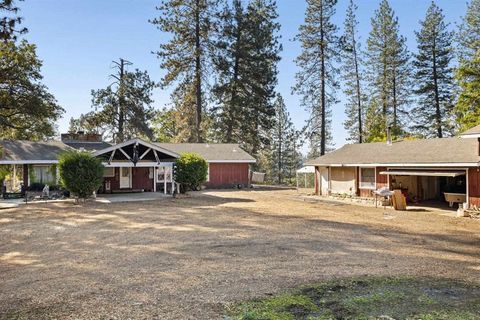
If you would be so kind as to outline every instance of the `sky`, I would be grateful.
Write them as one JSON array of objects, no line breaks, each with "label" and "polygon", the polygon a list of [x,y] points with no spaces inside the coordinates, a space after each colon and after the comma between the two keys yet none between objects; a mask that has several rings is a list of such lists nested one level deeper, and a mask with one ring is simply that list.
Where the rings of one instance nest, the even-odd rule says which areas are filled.
[{"label": "sky", "polygon": [[[25,26],[29,29],[26,39],[37,45],[37,54],[43,62],[42,72],[45,83],[58,102],[67,111],[59,124],[59,132],[67,132],[70,118],[91,111],[91,90],[104,88],[111,83],[112,61],[124,58],[132,62],[132,67],[147,70],[154,81],[159,81],[164,73],[159,66],[159,60],[151,52],[157,50],[160,43],[169,38],[147,21],[160,13],[154,9],[161,0],[26,0],[19,3]],[[300,52],[300,44],[293,39],[304,20],[306,0],[277,0],[282,48],[277,90],[284,97],[288,110],[297,129],[301,129],[309,115],[300,104],[300,96],[292,95],[291,88],[295,82],[295,73],[299,70],[293,61]],[[389,0],[399,19],[401,34],[407,37],[407,45],[411,51],[415,51],[416,45],[414,33],[432,0]],[[381,0],[356,0],[360,40],[366,42],[370,29],[370,20]],[[347,133],[342,124],[345,119],[343,102],[344,96],[340,91],[338,97],[340,102],[332,107],[332,130],[335,147],[339,147],[346,143]],[[467,0],[437,0],[452,28],[466,12]],[[171,89],[163,90],[159,88],[154,91],[154,108],[159,109],[168,105]],[[345,13],[349,0],[339,0],[334,21],[342,30]]]}]

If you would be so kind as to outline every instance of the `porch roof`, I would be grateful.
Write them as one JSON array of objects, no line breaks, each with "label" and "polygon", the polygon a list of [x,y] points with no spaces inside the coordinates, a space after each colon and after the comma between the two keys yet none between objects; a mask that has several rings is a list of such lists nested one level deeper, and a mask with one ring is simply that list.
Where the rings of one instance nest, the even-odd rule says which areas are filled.
[{"label": "porch roof", "polygon": [[475,139],[462,139],[455,137],[450,138],[443,138],[416,140],[408,140],[392,142],[391,146],[384,142],[374,143],[354,144],[346,145],[332,152],[308,162],[307,165],[326,166],[397,166],[401,167],[414,166],[466,167],[478,166],[480,159],[478,152],[478,141]]}]

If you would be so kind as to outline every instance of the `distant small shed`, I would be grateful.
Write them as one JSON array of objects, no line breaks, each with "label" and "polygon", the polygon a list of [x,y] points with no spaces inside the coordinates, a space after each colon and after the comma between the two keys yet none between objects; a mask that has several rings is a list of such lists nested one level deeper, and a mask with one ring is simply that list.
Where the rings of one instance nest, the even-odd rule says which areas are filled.
[{"label": "distant small shed", "polygon": [[296,171],[296,176],[297,190],[306,191],[310,190],[314,191],[315,187],[315,167],[313,166],[304,166]]}]

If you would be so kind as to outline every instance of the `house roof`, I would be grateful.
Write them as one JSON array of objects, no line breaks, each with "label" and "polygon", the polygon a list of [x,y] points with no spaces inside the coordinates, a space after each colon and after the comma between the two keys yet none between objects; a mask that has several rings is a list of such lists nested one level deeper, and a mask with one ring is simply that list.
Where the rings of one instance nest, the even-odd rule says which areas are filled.
[{"label": "house roof", "polygon": [[346,145],[337,150],[315,159],[308,162],[307,165],[353,165],[396,165],[400,166],[407,165],[471,165],[478,165],[480,158],[478,154],[478,141],[475,139],[462,139],[454,137],[452,138],[443,138],[416,140],[407,140],[394,142],[390,145],[384,142]]},{"label": "house roof", "polygon": [[[0,140],[0,146],[1,150],[0,157],[0,164],[29,163],[57,163],[59,154],[63,151],[83,148],[88,151],[92,151],[96,155],[109,150],[116,146],[105,142],[55,141],[51,141],[37,142],[21,140]],[[229,162],[254,163],[255,159],[246,152],[240,148],[238,144],[211,144],[181,143],[177,144],[171,143],[155,143],[141,142],[151,146],[156,146],[160,149],[164,149],[166,153],[176,156],[181,153],[188,152],[193,152],[198,154],[204,158],[209,162]],[[117,145],[122,147],[122,144]]]},{"label": "house roof", "polygon": [[207,162],[238,162],[253,163],[257,161],[237,144],[193,143],[155,143],[156,145],[179,154],[187,152],[191,152],[196,153],[203,157]]},{"label": "house roof", "polygon": [[461,137],[480,137],[480,125],[478,125],[460,134]]},{"label": "house roof", "polygon": [[53,163],[57,162],[59,153],[66,150],[72,150],[74,149],[60,141],[51,141],[37,142],[22,140],[1,140],[0,143],[1,150],[0,163],[43,163]]},{"label": "house roof", "polygon": [[65,141],[64,139],[63,143],[76,149],[81,150],[91,151],[95,151],[107,148],[111,146],[112,145],[108,143],[103,141],[96,142],[98,141],[87,141],[69,140]]}]

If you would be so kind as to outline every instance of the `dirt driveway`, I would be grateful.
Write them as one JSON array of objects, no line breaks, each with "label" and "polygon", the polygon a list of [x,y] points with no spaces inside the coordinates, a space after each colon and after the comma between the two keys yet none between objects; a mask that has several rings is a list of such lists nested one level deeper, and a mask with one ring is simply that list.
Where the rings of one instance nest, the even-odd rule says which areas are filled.
[{"label": "dirt driveway", "polygon": [[337,277],[360,275],[425,275],[437,277],[457,278],[480,283],[480,221],[463,218],[452,218],[429,212],[392,212],[386,217],[382,209],[323,203],[302,202],[293,191],[213,191],[187,199],[169,199],[142,203],[92,204],[81,207],[68,204],[43,204],[0,211],[0,318],[121,319],[221,319],[224,306],[236,301],[273,294],[303,284]]}]

